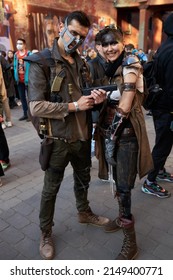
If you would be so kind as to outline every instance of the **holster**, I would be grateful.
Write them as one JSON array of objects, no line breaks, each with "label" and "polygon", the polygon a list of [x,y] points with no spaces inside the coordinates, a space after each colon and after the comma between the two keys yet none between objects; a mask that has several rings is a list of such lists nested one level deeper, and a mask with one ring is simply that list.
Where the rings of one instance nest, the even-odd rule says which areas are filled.
[{"label": "holster", "polygon": [[52,138],[44,138],[44,139],[41,143],[39,158],[39,162],[41,166],[41,168],[44,172],[45,171],[48,169],[49,165],[49,163],[52,152],[54,141]]}]

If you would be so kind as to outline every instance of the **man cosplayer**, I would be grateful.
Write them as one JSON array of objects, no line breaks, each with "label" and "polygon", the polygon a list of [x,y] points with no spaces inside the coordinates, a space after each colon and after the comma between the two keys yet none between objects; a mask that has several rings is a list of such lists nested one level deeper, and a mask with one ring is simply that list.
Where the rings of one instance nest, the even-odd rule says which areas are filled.
[{"label": "man cosplayer", "polygon": [[[107,99],[105,100],[101,109],[98,124],[95,131],[96,135],[95,137],[99,150],[99,159],[103,163],[98,165],[103,168],[99,172],[100,176],[105,175],[104,160],[106,159],[109,166],[111,183],[115,182],[115,188],[113,188],[113,192],[118,201],[119,211],[118,217],[113,221],[108,223],[105,227],[105,232],[114,232],[122,227],[124,235],[124,240],[121,252],[116,259],[121,260],[127,260],[134,259],[138,252],[134,224],[134,218],[131,212],[131,191],[134,187],[136,176],[138,172],[140,178],[146,175],[153,167],[151,154],[146,129],[145,122],[141,106],[144,95],[142,68],[141,64],[136,56],[131,54],[127,55],[124,50],[123,37],[121,30],[109,26],[100,31],[100,39],[105,57],[109,63],[105,70],[105,77],[101,75],[101,79],[94,82],[97,84],[117,84],[117,90],[109,94]],[[104,138],[104,146],[102,144]]]},{"label": "man cosplayer", "polygon": [[88,198],[88,191],[90,179],[91,153],[91,134],[92,130],[91,115],[91,109],[96,105],[103,102],[107,96],[105,90],[93,90],[89,96],[82,95],[82,89],[88,82],[88,78],[86,74],[86,66],[78,53],[77,49],[83,42],[89,30],[90,24],[89,20],[86,14],[81,11],[74,11],[67,16],[64,23],[60,23],[60,35],[59,39],[55,38],[52,51],[46,50],[25,59],[30,62],[30,67],[28,91],[29,107],[32,115],[43,118],[46,122],[47,128],[45,137],[53,139],[53,144],[51,156],[45,174],[40,209],[40,226],[42,233],[40,245],[40,254],[45,259],[53,259],[55,252],[52,237],[51,238],[56,197],[63,179],[65,169],[70,161],[73,169],[74,183],[74,191],[79,222],[91,224],[99,226],[104,226],[110,219],[95,215],[90,208]]}]

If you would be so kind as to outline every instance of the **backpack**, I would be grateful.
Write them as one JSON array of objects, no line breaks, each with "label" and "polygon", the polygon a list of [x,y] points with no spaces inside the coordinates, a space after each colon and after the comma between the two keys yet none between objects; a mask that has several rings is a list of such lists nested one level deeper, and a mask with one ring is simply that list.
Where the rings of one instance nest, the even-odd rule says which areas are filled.
[{"label": "backpack", "polygon": [[144,64],[143,67],[144,85],[144,89],[146,86],[146,90],[144,90],[148,93],[145,95],[145,99],[143,103],[143,108],[144,106],[145,110],[150,110],[153,108],[157,101],[159,97],[163,94],[163,90],[160,86],[158,82],[157,83],[158,70],[157,66],[158,62],[157,56],[155,56],[153,60]]},{"label": "backpack", "polygon": [[[28,57],[26,57],[22,60],[29,62],[27,63],[35,62],[33,61],[38,62],[38,58],[40,63],[41,60],[40,68],[41,67],[44,73],[46,79],[47,85],[47,96],[45,96],[45,100],[49,100],[50,96],[50,86],[49,82],[50,78],[50,69],[46,59],[50,59],[51,55],[51,52],[47,49],[45,49],[41,52],[39,52],[32,55]],[[42,118],[34,116],[33,117],[30,111],[30,107],[28,105],[28,116],[30,119],[40,138],[43,140],[48,126],[48,121],[46,118]]]}]

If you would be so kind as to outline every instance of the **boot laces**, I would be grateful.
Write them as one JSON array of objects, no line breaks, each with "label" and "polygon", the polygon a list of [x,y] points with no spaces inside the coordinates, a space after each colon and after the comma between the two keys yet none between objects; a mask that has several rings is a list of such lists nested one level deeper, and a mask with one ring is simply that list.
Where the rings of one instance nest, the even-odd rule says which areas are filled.
[{"label": "boot laces", "polygon": [[131,240],[130,239],[126,231],[124,231],[125,238],[124,239],[121,251],[121,254],[127,257],[128,256],[130,252],[129,250],[132,249],[135,244],[136,243]]},{"label": "boot laces", "polygon": [[52,244],[51,231],[49,232],[47,232],[43,234],[43,246],[45,246],[47,244],[53,245]]},{"label": "boot laces", "polygon": [[89,215],[91,219],[91,220],[95,221],[99,221],[99,217],[95,214],[93,213]]}]

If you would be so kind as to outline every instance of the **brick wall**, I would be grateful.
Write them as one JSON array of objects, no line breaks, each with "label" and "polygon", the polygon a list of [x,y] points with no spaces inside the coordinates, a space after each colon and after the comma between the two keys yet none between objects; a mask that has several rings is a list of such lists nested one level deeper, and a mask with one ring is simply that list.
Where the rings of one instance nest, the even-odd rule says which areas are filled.
[{"label": "brick wall", "polygon": [[[95,17],[99,19],[99,23],[107,25],[115,22],[116,12],[115,8],[113,6],[113,1],[109,0],[108,1],[102,0],[64,0],[65,1],[59,0],[12,0],[13,7],[17,13],[13,15],[13,23],[12,21],[14,32],[14,38],[17,39],[18,37],[22,37],[26,40],[28,48],[30,48],[31,44],[29,25],[29,19],[28,6],[43,7],[47,8],[47,11],[53,9],[59,10],[70,12],[73,10],[81,10],[85,11],[89,16],[90,14],[93,18]],[[16,46],[13,38],[13,40],[13,46]]]}]

